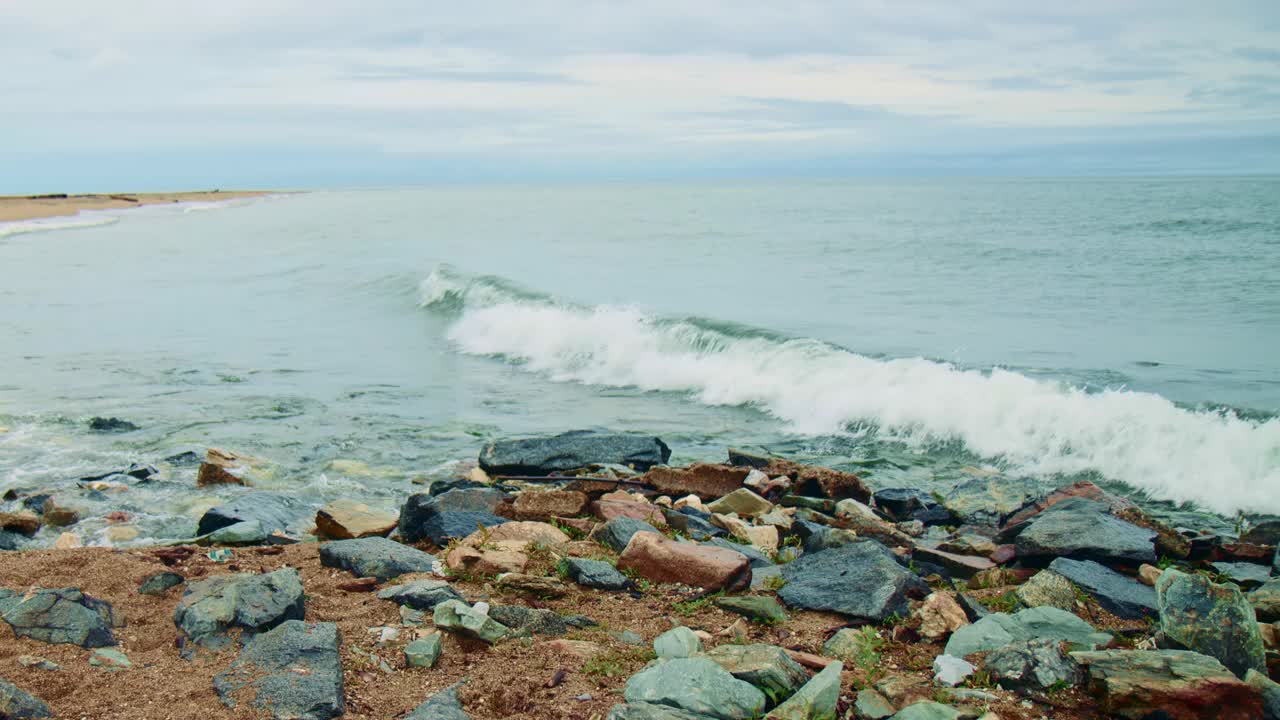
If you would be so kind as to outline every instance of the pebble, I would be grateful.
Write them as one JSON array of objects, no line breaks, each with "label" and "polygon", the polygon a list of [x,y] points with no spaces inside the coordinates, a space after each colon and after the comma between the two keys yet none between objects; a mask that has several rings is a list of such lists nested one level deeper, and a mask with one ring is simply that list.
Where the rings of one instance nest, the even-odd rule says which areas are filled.
[{"label": "pebble", "polygon": [[61,669],[61,666],[54,662],[43,657],[28,655],[22,655],[17,658],[17,662],[24,667],[32,668],[49,671],[56,671]]}]

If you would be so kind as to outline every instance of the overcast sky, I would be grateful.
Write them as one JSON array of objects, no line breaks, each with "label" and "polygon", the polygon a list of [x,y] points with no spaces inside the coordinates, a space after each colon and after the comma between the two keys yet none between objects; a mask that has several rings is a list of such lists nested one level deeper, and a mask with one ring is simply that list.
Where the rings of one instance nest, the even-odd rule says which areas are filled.
[{"label": "overcast sky", "polygon": [[0,191],[111,182],[113,178],[152,184],[202,177],[254,184],[349,184],[456,179],[782,173],[983,171],[1251,172],[1280,170],[1280,1],[1079,0],[1057,4],[1018,0],[681,2],[345,0],[0,0]]}]

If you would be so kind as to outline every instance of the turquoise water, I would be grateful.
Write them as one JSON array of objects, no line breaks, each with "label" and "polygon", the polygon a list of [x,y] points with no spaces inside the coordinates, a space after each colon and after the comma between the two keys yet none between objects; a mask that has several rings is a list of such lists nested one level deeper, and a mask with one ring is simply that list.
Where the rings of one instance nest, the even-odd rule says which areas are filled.
[{"label": "turquoise water", "polygon": [[[795,457],[861,469],[875,486],[908,484],[944,490],[979,465],[1055,483],[1086,476],[1124,491],[1223,513],[1280,510],[1280,177],[1082,180],[909,180],[840,182],[433,188],[320,192],[222,207],[144,209],[76,221],[86,227],[0,228],[0,453],[0,488],[73,487],[75,478],[132,460],[153,461],[187,448],[224,447],[266,458],[274,468],[258,484],[292,491],[314,502],[347,495],[396,506],[416,477],[445,473],[493,436],[598,427],[657,433],[673,446],[676,461],[720,459],[728,445],[763,447]],[[171,468],[168,480],[81,502],[92,511],[123,508],[141,513],[144,537],[181,537],[212,496],[191,486],[192,468]],[[143,429],[119,435],[92,434],[84,422],[93,414],[128,418]],[[93,540],[100,527],[91,519],[80,528]]]}]

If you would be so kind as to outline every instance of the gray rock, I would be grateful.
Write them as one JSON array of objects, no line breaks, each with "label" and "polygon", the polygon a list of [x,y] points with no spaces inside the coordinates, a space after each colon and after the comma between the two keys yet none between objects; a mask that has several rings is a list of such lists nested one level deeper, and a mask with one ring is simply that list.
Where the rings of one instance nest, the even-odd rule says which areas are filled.
[{"label": "gray rock", "polygon": [[1069,612],[1074,611],[1076,600],[1076,588],[1067,578],[1051,570],[1042,570],[1015,590],[1016,597],[1027,607],[1050,606]]},{"label": "gray rock", "polygon": [[116,624],[112,606],[108,602],[91,597],[74,588],[38,589],[17,598],[17,602],[5,603],[8,607],[0,618],[11,626],[15,635],[53,644],[72,644],[87,648],[105,647],[117,644],[110,629]]},{"label": "gray rock", "polygon": [[253,706],[279,720],[326,720],[342,715],[344,711],[343,677],[339,652],[339,636],[335,623],[305,623],[299,620],[290,620],[250,641],[227,670],[215,676],[213,686],[223,703],[232,708],[236,707],[235,695],[247,686],[254,689]]},{"label": "gray rock", "polygon": [[442,651],[442,636],[437,633],[412,641],[403,648],[407,667],[434,667]]},{"label": "gray rock", "polygon": [[839,547],[808,554],[783,566],[782,576],[787,582],[778,592],[778,597],[789,606],[817,610],[830,610],[846,615],[880,622],[894,614],[906,616],[909,610],[909,596],[923,597],[928,594],[928,587],[921,579],[901,566],[890,551],[875,541],[865,540]]},{"label": "gray rock", "polygon": [[1155,544],[1156,532],[1134,525],[1112,515],[1105,504],[1082,498],[1071,498],[1057,503],[1035,516],[1018,535],[1014,543],[1019,557],[1059,557],[1135,563],[1156,562]]},{"label": "gray rock", "polygon": [[1253,525],[1245,534],[1240,537],[1240,542],[1262,545],[1280,545],[1280,520],[1265,520]]},{"label": "gray rock", "polygon": [[148,576],[140,583],[138,593],[156,596],[164,595],[168,590],[185,582],[185,578],[181,575],[170,571],[161,571]]},{"label": "gray rock", "polygon": [[269,534],[257,520],[248,520],[219,528],[205,535],[196,537],[193,542],[204,545],[256,545],[265,543]]},{"label": "gray rock", "polygon": [[411,547],[383,537],[369,537],[323,543],[319,548],[321,566],[339,568],[350,572],[358,577],[374,577],[381,581],[397,577],[402,574],[431,572],[435,558],[431,555]]},{"label": "gray rock", "polygon": [[1258,671],[1250,669],[1246,674],[1245,683],[1260,693],[1263,707],[1263,720],[1280,720],[1280,685]]},{"label": "gray rock", "polygon": [[437,605],[433,612],[433,621],[437,628],[451,631],[464,636],[485,641],[492,644],[508,636],[510,629],[487,615],[479,612],[462,601],[450,600]]},{"label": "gray rock", "polygon": [[984,667],[1002,687],[1025,694],[1057,687],[1071,687],[1084,682],[1084,673],[1077,663],[1064,652],[1058,640],[1037,639],[1008,645],[990,652],[984,660]]},{"label": "gray rock", "polygon": [[1130,619],[1139,619],[1157,615],[1155,592],[1151,588],[1132,578],[1120,574],[1094,561],[1058,558],[1049,565],[1049,569],[1066,578],[1096,599],[1103,608],[1119,617]]},{"label": "gray rock", "polygon": [[976,672],[976,667],[962,658],[946,654],[935,657],[933,664],[934,682],[949,687],[956,687]]},{"label": "gray rock", "polygon": [[709,716],[690,712],[672,707],[650,703],[641,702],[615,705],[605,720],[708,720]]},{"label": "gray rock", "polygon": [[1262,622],[1275,622],[1280,621],[1280,578],[1273,578],[1247,595],[1247,599],[1254,608],[1258,620]]},{"label": "gray rock", "polygon": [[657,658],[667,660],[691,657],[702,652],[703,648],[702,642],[688,627],[678,626],[659,635],[654,641],[653,646]]},{"label": "gray rock", "polygon": [[0,718],[7,720],[25,720],[30,719],[52,717],[52,713],[49,707],[42,701],[8,682],[0,680]]},{"label": "gray rock", "polygon": [[861,540],[854,532],[842,529],[829,527],[818,523],[804,520],[797,520],[793,525],[792,531],[801,539],[803,548],[805,553],[815,553],[852,544]]},{"label": "gray rock", "polygon": [[931,701],[921,701],[907,707],[895,714],[891,720],[956,720],[961,717],[961,713],[952,707]]},{"label": "gray rock", "polygon": [[747,557],[751,564],[752,569],[771,566],[775,564],[771,558],[753,546],[734,542],[721,537],[715,537],[703,544],[730,550],[737,552]]},{"label": "gray rock", "polygon": [[714,602],[720,608],[743,616],[753,621],[768,624],[775,624],[784,622],[788,619],[785,611],[781,605],[770,596],[730,596],[717,598]]},{"label": "gray rock", "polygon": [[115,648],[98,648],[92,652],[88,662],[92,666],[102,668],[109,671],[121,670],[130,668],[133,664],[124,653]]},{"label": "gray rock", "polygon": [[464,711],[458,696],[458,690],[463,683],[459,682],[437,693],[416,708],[403,720],[470,720],[470,716]]},{"label": "gray rock", "polygon": [[1271,568],[1265,565],[1245,562],[1213,562],[1213,566],[1217,571],[1245,589],[1251,589],[1263,585],[1271,578]]},{"label": "gray rock", "polygon": [[431,610],[440,603],[449,600],[463,600],[463,597],[446,582],[437,580],[425,579],[388,587],[378,592],[377,597],[386,600],[390,600],[400,605],[419,610]]},{"label": "gray rock", "polygon": [[779,703],[790,696],[808,680],[808,673],[780,647],[764,644],[742,645],[724,644],[713,649],[705,655],[738,679],[749,683],[765,693],[771,704]]},{"label": "gray rock", "polygon": [[618,552],[622,552],[635,534],[639,532],[650,532],[661,534],[658,530],[647,522],[623,516],[618,516],[598,526],[591,536],[595,540]]},{"label": "gray rock", "polygon": [[1199,575],[1188,575],[1172,568],[1164,571],[1155,584],[1160,617],[1160,631],[1165,644],[1214,657],[1242,679],[1249,668],[1266,672],[1263,643],[1253,609],[1238,588],[1228,584],[1218,585]]},{"label": "gray rock", "polygon": [[440,511],[463,511],[495,513],[510,497],[507,493],[496,488],[485,486],[455,486],[443,491],[441,484],[437,483],[430,486],[429,493],[435,500],[435,508]]},{"label": "gray rock", "polygon": [[631,582],[610,563],[604,561],[579,558],[564,558],[559,565],[560,571],[571,580],[580,585],[590,588],[615,591],[626,589]]},{"label": "gray rock", "polygon": [[867,688],[858,691],[854,705],[855,717],[867,720],[884,720],[894,715],[897,709],[882,695],[873,689]]},{"label": "gray rock", "polygon": [[909,518],[913,512],[938,504],[929,493],[919,489],[909,488],[886,488],[875,491],[874,496],[875,506],[885,511],[898,520],[903,520]]},{"label": "gray rock", "polygon": [[5,530],[0,530],[0,551],[16,551],[21,549],[25,544],[24,537],[17,533]]},{"label": "gray rock", "polygon": [[567,634],[569,626],[569,619],[550,610],[507,605],[500,605],[490,608],[489,616],[509,629],[513,633],[523,633],[558,636]]},{"label": "gray rock", "polygon": [[762,692],[750,684],[737,679],[714,662],[705,658],[687,658],[670,660],[652,665],[634,676],[627,683],[624,696],[627,703],[647,702],[674,707],[724,720],[746,720],[759,716],[765,708],[767,700]]},{"label": "gray rock", "polygon": [[775,566],[753,569],[750,590],[754,591],[769,590],[775,590],[786,582],[782,576],[782,565],[775,565]]},{"label": "gray rock", "polygon": [[228,503],[212,508],[201,517],[197,529],[197,535],[206,535],[219,529],[247,521],[257,521],[266,534],[285,531],[293,525],[300,522],[307,514],[307,506],[292,496],[271,492],[250,492]]},{"label": "gray rock", "polygon": [[582,468],[594,463],[623,465],[641,471],[666,463],[670,457],[670,448],[657,437],[626,434],[602,434],[586,431],[578,431],[547,437],[501,440],[489,444],[480,453],[479,464],[488,475],[523,475],[542,476]]},{"label": "gray rock", "polygon": [[722,529],[713,525],[703,517],[693,512],[687,512],[680,510],[664,509],[664,515],[670,527],[689,536],[692,540],[699,541],[708,540],[712,538],[724,536],[726,532]]},{"label": "gray rock", "polygon": [[266,632],[286,621],[305,619],[303,587],[297,569],[284,568],[268,574],[241,574],[217,576],[189,584],[174,611],[174,624],[189,641],[183,652],[189,656],[192,645],[217,651],[230,643],[229,631],[238,629],[247,634]]},{"label": "gray rock", "polygon": [[1029,479],[994,476],[970,479],[956,486],[942,498],[942,506],[963,523],[976,525],[997,526],[1002,518],[1020,508],[1029,501],[1044,494],[1039,483]]},{"label": "gray rock", "polygon": [[1034,639],[1046,639],[1067,642],[1076,647],[1091,649],[1095,646],[1106,646],[1112,639],[1108,634],[1096,632],[1093,627],[1073,614],[1047,606],[1023,610],[1013,614],[993,613],[969,625],[960,628],[953,633],[946,646],[945,653],[958,657],[964,657],[973,653],[994,650],[1016,642]]},{"label": "gray rock", "polygon": [[836,720],[836,716],[841,686],[842,662],[833,662],[814,676],[790,697],[768,715],[769,720]]},{"label": "gray rock", "polygon": [[470,488],[451,490],[435,497],[425,493],[418,493],[410,496],[401,508],[397,529],[401,538],[408,542],[427,540],[442,548],[450,539],[463,538],[475,532],[481,527],[491,527],[505,523],[507,519],[495,515],[492,510],[497,507],[493,500],[501,501],[503,494],[495,490]]}]

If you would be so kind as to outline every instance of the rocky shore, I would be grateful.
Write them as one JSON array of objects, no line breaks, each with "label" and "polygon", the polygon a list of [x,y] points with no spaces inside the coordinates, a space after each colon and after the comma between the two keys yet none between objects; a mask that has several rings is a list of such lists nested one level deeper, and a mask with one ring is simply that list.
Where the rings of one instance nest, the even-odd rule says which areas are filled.
[{"label": "rocky shore", "polygon": [[[671,450],[659,438],[575,432],[561,436],[498,441],[481,448],[476,464],[422,486],[408,485],[399,513],[370,508],[354,499],[309,508],[287,494],[253,489],[251,457],[217,449],[196,457],[199,484],[247,485],[234,500],[205,512],[191,541],[151,547],[79,548],[71,532],[57,549],[30,549],[22,540],[44,526],[73,527],[80,520],[72,503],[37,488],[8,491],[0,510],[0,680],[0,718],[409,718],[413,720],[548,718],[591,720],[773,720],[1005,718],[1279,718],[1280,523],[1262,523],[1231,535],[1165,526],[1131,502],[1083,481],[1045,494],[1032,484],[983,471],[944,494],[870,485],[856,474],[730,449],[725,463],[670,467]],[[103,484],[145,482],[155,468],[142,463],[89,481]]]}]

